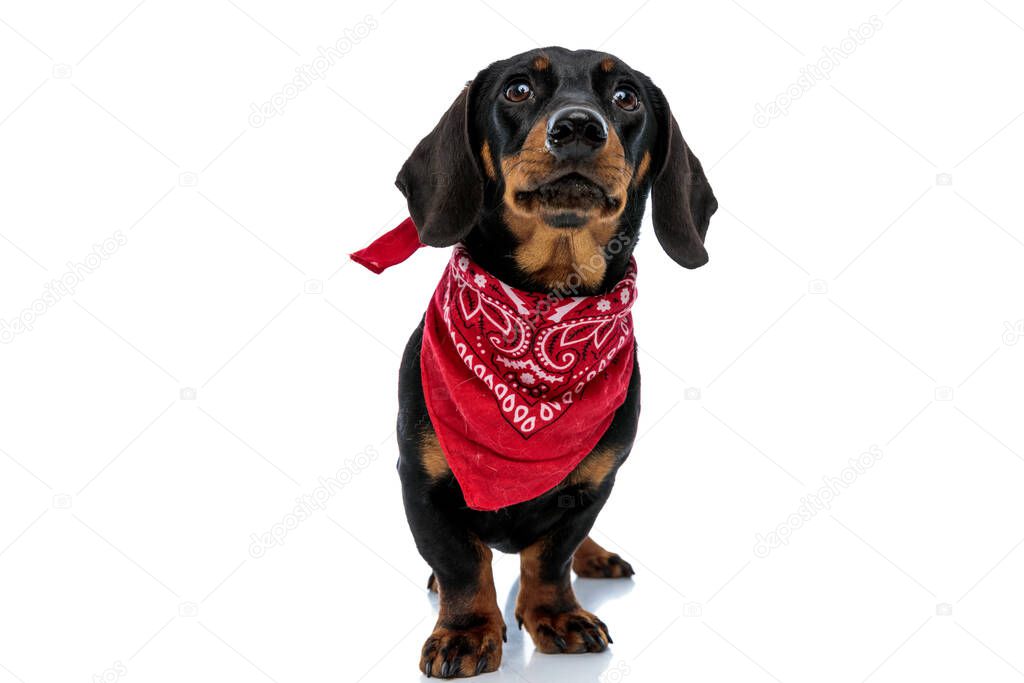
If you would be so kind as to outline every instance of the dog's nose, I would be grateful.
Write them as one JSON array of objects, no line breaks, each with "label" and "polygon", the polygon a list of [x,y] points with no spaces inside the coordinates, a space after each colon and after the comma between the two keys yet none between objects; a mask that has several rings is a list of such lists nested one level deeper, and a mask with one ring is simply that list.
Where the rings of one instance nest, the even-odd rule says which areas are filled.
[{"label": "dog's nose", "polygon": [[576,106],[564,108],[556,112],[549,118],[547,130],[547,148],[558,160],[574,160],[583,159],[593,155],[606,143],[608,135],[606,122],[599,113],[589,108]]}]

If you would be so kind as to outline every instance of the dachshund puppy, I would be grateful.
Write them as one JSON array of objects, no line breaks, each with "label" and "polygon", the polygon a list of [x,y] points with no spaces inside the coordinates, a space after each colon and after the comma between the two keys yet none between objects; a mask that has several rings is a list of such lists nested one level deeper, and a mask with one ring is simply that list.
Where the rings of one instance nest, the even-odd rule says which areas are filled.
[{"label": "dachshund puppy", "polygon": [[717,203],[701,166],[683,138],[664,94],[648,77],[607,53],[551,47],[524,53],[484,68],[465,88],[403,166],[395,182],[406,198],[419,243],[456,250],[425,317],[407,344],[400,371],[398,431],[400,454],[398,465],[407,517],[419,552],[434,571],[427,586],[439,593],[439,617],[421,652],[421,672],[444,678],[471,676],[498,669],[506,631],[491,573],[492,549],[521,555],[521,582],[514,616],[543,653],[599,652],[613,642],[606,624],[579,604],[571,586],[570,569],[584,577],[631,577],[630,564],[587,537],[636,436],[641,385],[629,310],[635,297],[633,252],[649,193],[653,200],[653,230],[667,255],[690,270],[708,262],[703,240]]}]

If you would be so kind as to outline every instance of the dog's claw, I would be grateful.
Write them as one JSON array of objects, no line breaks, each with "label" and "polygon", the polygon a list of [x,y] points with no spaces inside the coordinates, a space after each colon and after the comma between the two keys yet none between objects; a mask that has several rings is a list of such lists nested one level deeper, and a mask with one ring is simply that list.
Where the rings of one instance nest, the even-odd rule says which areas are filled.
[{"label": "dog's claw", "polygon": [[606,624],[602,620],[597,619],[597,623],[603,631],[606,638],[609,644],[611,644],[614,642],[611,636],[610,637],[610,632]]},{"label": "dog's claw", "polygon": [[479,675],[486,667],[488,660],[486,657],[481,657],[478,661],[475,670],[475,675]]}]

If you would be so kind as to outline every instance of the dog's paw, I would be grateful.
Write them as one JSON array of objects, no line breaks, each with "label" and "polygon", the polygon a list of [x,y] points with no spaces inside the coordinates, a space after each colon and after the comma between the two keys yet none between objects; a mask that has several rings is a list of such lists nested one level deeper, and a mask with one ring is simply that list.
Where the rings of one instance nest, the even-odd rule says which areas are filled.
[{"label": "dog's paw", "polygon": [[428,677],[450,678],[467,677],[498,670],[502,654],[502,643],[505,638],[505,627],[500,617],[487,619],[481,624],[465,628],[450,628],[438,625],[423,646],[420,663],[420,670]]},{"label": "dog's paw", "polygon": [[565,611],[555,611],[541,607],[532,609],[521,615],[516,615],[521,627],[525,627],[530,634],[538,651],[551,654],[597,652],[605,651],[612,641],[607,626],[593,614],[579,607]]},{"label": "dog's paw", "polygon": [[575,573],[581,577],[590,578],[625,578],[633,576],[635,572],[629,563],[616,553],[605,551],[601,553],[587,554],[582,555],[578,553],[573,558],[572,566]]}]

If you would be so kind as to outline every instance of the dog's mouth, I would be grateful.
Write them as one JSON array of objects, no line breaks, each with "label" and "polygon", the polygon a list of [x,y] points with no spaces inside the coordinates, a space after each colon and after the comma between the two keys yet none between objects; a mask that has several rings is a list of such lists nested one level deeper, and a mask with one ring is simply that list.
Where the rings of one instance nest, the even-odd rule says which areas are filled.
[{"label": "dog's mouth", "polygon": [[[621,201],[609,195],[605,188],[600,184],[578,172],[568,172],[529,188],[517,191],[514,198],[521,208],[558,216],[566,214],[577,216],[596,212],[615,211]],[[567,219],[560,226],[558,218],[552,223],[559,227],[575,227],[580,223]]]}]

